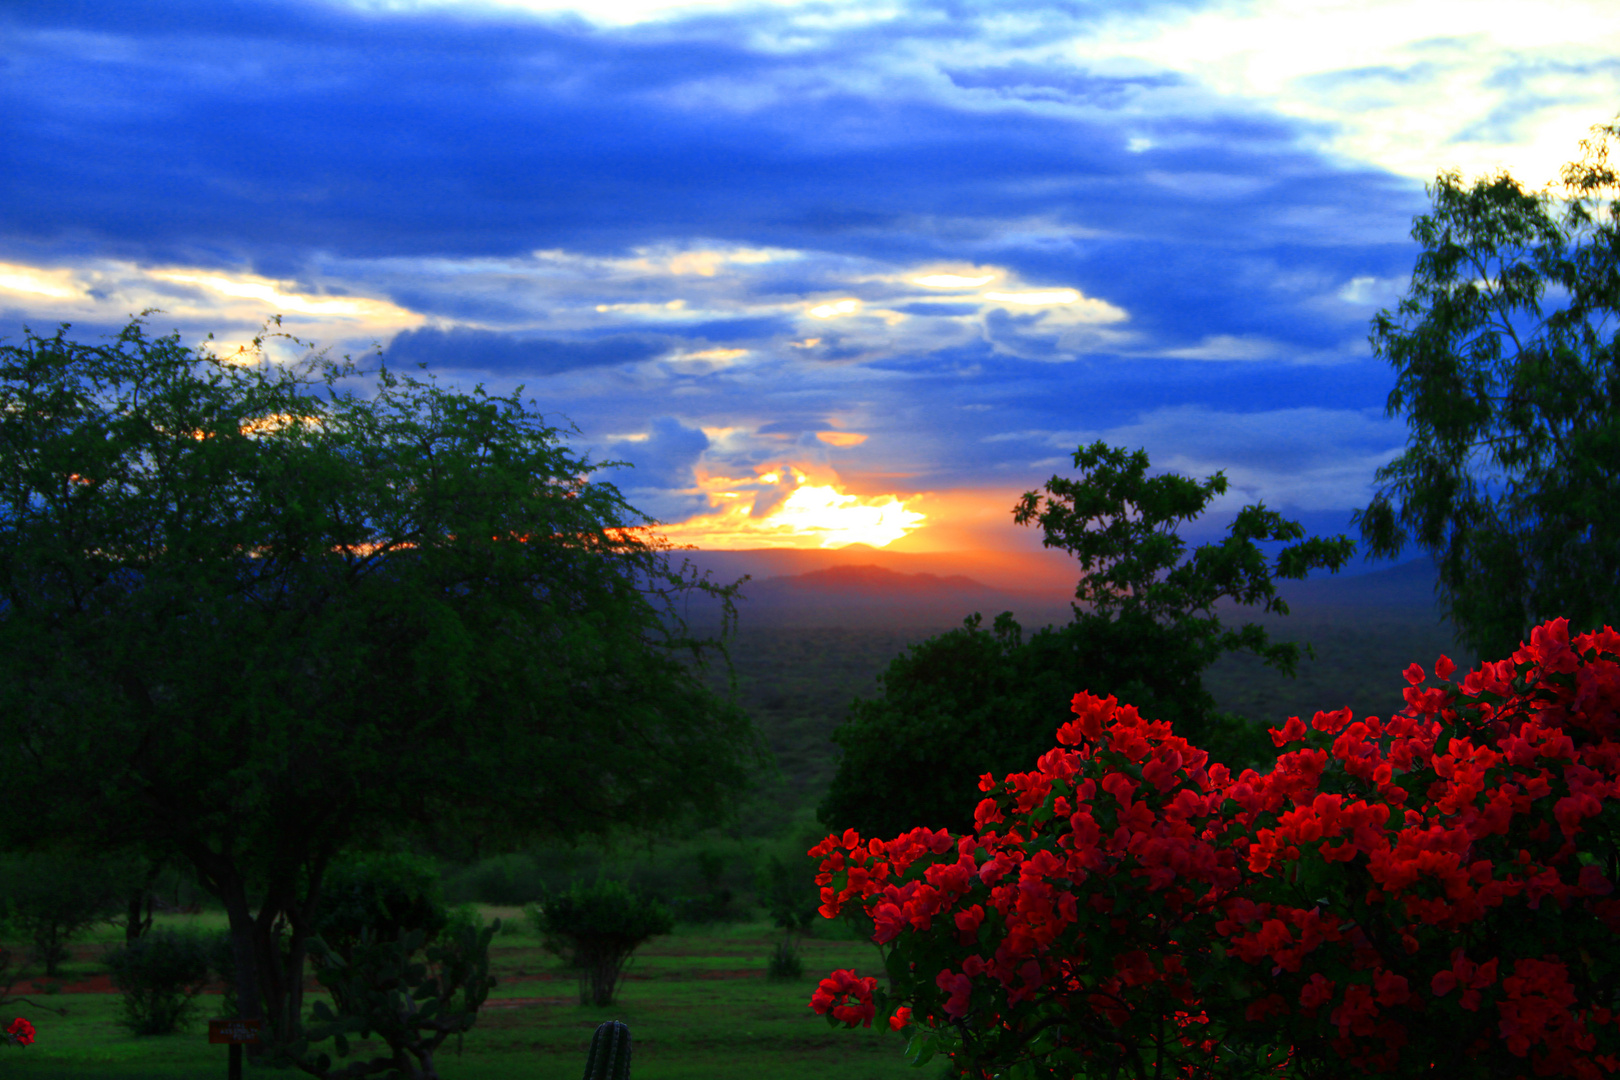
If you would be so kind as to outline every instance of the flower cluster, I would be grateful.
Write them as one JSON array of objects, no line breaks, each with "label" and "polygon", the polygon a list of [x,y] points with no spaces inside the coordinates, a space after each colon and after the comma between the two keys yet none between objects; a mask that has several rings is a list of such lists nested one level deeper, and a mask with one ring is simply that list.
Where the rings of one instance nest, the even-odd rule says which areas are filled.
[{"label": "flower cluster", "polygon": [[[1603,1076],[1620,1069],[1620,900],[1615,897],[1620,811],[1620,636],[1609,630],[1571,638],[1562,619],[1538,628],[1510,660],[1485,664],[1454,685],[1451,661],[1406,669],[1405,710],[1385,720],[1329,711],[1271,732],[1280,754],[1268,771],[1233,774],[1170,730],[1112,699],[1080,693],[1053,749],[1028,773],[982,778],[975,833],[961,837],[919,829],[885,842],[847,833],[818,844],[824,916],[855,909],[870,918],[894,988],[867,1011],[903,1003],[924,1047],[950,1052],[965,1075],[991,1074],[1024,1059],[1069,1072],[1116,1069],[1132,1075],[1239,1076],[1342,1060],[1369,1074]],[[827,982],[812,1005],[842,1023],[829,1004]]]},{"label": "flower cluster", "polygon": [[25,1046],[32,1044],[35,1040],[35,1030],[33,1026],[28,1020],[19,1017],[4,1028],[7,1044]]}]

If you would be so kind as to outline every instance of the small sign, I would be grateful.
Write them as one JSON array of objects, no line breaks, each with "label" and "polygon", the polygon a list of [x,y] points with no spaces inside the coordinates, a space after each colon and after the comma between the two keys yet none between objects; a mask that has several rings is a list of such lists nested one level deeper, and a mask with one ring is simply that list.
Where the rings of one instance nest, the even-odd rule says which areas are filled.
[{"label": "small sign", "polygon": [[210,1044],[256,1044],[260,1042],[263,1021],[259,1019],[235,1018],[237,1019],[217,1019],[209,1020],[208,1040]]}]

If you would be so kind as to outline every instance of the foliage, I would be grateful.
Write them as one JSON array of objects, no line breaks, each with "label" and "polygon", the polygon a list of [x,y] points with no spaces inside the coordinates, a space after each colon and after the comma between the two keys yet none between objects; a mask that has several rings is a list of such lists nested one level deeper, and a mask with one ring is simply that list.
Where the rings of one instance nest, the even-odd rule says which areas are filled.
[{"label": "foliage", "polygon": [[[1257,623],[1229,630],[1213,609],[1222,598],[1285,615],[1288,607],[1275,593],[1274,577],[1298,579],[1317,567],[1341,568],[1354,548],[1349,539],[1304,538],[1304,528],[1257,504],[1239,510],[1224,540],[1187,551],[1176,526],[1196,518],[1228,486],[1222,473],[1199,482],[1174,474],[1148,477],[1149,456],[1099,444],[1078,448],[1073,457],[1080,479],[1051,478],[1043,495],[1026,492],[1014,512],[1017,523],[1040,525],[1045,545],[1075,553],[1082,571],[1072,622],[1061,628],[1044,628],[1027,639],[1010,615],[999,616],[988,633],[975,614],[961,628],[921,643],[893,662],[884,676],[882,697],[857,701],[834,736],[844,755],[819,812],[824,825],[885,834],[920,825],[964,830],[971,825],[971,801],[962,796],[977,776],[1025,767],[1045,749],[1077,686],[1123,696],[1209,745],[1234,765],[1262,760],[1265,738],[1252,724],[1218,711],[1200,676],[1224,652],[1247,651],[1291,675],[1301,649],[1294,643],[1274,643]],[[1266,541],[1287,542],[1272,561],[1257,546]]]},{"label": "foliage", "polygon": [[122,1023],[135,1035],[166,1035],[186,1027],[195,1012],[194,998],[205,989],[212,965],[214,944],[200,935],[167,929],[148,933],[110,952],[104,961],[112,971],[114,982],[121,992],[123,1001]]},{"label": "foliage", "polygon": [[11,908],[11,921],[33,944],[31,955],[36,962],[44,963],[47,977],[56,977],[69,955],[68,942],[96,924],[110,920],[119,908],[124,879],[119,864],[62,851],[47,851],[7,858],[0,872],[0,889]]},{"label": "foliage", "polygon": [[514,853],[488,857],[464,869],[446,874],[443,885],[447,898],[507,906],[522,906],[543,894],[545,888],[544,877],[535,858],[529,854]]},{"label": "foliage", "polygon": [[529,919],[548,950],[562,957],[578,973],[581,1004],[611,1005],[626,967],[635,949],[650,938],[671,932],[675,923],[671,912],[657,900],[639,895],[619,880],[601,879],[590,885],[576,883],[566,892],[550,895],[527,909]]},{"label": "foliage", "polygon": [[982,780],[976,831],[961,837],[919,828],[885,843],[848,832],[819,844],[825,916],[853,903],[870,915],[896,995],[845,969],[823,981],[811,1003],[834,1023],[869,1024],[882,1011],[895,1029],[912,1028],[915,1057],[947,1052],[955,1075],[1259,1077],[1336,1075],[1347,1063],[1359,1076],[1601,1076],[1620,1051],[1620,1017],[1612,989],[1620,972],[1620,900],[1614,897],[1620,850],[1620,633],[1571,636],[1565,619],[1535,629],[1530,644],[1450,685],[1455,666],[1442,656],[1431,687],[1421,666],[1409,666],[1402,713],[1358,722],[1345,709],[1271,731],[1280,753],[1268,772],[1235,775],[1186,740],[1114,699],[1076,694],[1072,719],[1033,771]]},{"label": "foliage", "polygon": [[676,603],[694,589],[729,599],[730,592],[672,569],[665,546],[529,402],[311,358],[283,365],[251,353],[226,361],[147,334],[138,320],[105,345],[30,334],[0,349],[0,707],[0,820],[16,845],[65,838],[104,849],[136,845],[185,860],[230,915],[239,1008],[290,1039],[301,1015],[302,966],[326,868],[339,852],[402,834],[468,853],[550,835],[569,836],[721,815],[758,762],[747,716],[703,685],[700,662],[719,644],[686,634]]},{"label": "foliage", "polygon": [[[434,1055],[450,1035],[462,1036],[474,1026],[478,1011],[497,981],[489,975],[489,944],[500,925],[499,919],[486,928],[480,919],[461,918],[425,949],[425,963],[414,959],[426,940],[424,931],[412,928],[390,942],[377,938],[368,925],[345,956],[332,949],[319,937],[312,939],[310,953],[317,978],[338,1004],[336,1012],[323,1001],[316,1001],[304,1035],[284,1050],[303,1072],[328,1080],[350,1080],[379,1075],[388,1080],[439,1080]],[[331,1056],[323,1051],[310,1056],[309,1046],[330,1038],[340,1059],[350,1055],[349,1035],[365,1039],[376,1035],[387,1043],[391,1054],[334,1068]]]},{"label": "foliage", "polygon": [[392,941],[413,930],[422,930],[425,942],[432,942],[449,921],[438,870],[431,858],[402,852],[353,853],[334,862],[326,874],[320,916],[314,930],[332,950],[345,957],[368,927],[379,941]]},{"label": "foliage", "polygon": [[818,915],[819,897],[815,879],[815,864],[808,859],[796,858],[788,862],[773,854],[759,869],[756,875],[756,895],[773,923],[784,934],[775,946],[767,964],[767,976],[774,979],[795,980],[803,976],[803,965],[798,948],[799,939],[813,927]]},{"label": "foliage", "polygon": [[1608,154],[1620,124],[1595,128],[1583,159],[1565,167],[1561,192],[1528,192],[1505,173],[1465,183],[1457,172],[1441,174],[1430,189],[1432,211],[1416,219],[1412,234],[1422,248],[1407,292],[1394,311],[1382,311],[1371,325],[1373,350],[1398,373],[1387,412],[1406,414],[1411,431],[1405,451],[1377,473],[1383,486],[1357,519],[1374,555],[1393,555],[1414,541],[1440,564],[1439,597],[1463,635],[1483,655],[1506,655],[1541,620],[1566,615],[1578,629],[1596,629],[1620,610],[1620,364],[1620,223],[1616,175]]}]

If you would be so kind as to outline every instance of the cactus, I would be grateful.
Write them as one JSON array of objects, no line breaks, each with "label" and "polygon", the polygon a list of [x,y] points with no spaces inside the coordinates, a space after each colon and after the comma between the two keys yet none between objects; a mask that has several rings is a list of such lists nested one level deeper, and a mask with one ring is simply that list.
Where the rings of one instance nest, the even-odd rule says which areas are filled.
[{"label": "cactus", "polygon": [[619,1021],[608,1021],[601,1024],[594,1033],[585,1070],[584,1080],[630,1080],[631,1040],[628,1026]]}]

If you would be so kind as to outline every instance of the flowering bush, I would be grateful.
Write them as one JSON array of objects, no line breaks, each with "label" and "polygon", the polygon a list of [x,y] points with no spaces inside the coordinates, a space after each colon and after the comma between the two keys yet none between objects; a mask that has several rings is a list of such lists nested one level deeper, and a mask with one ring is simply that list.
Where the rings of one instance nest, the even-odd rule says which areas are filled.
[{"label": "flowering bush", "polygon": [[1620,816],[1620,636],[1608,629],[1572,639],[1561,619],[1538,628],[1510,660],[1484,664],[1456,686],[1450,661],[1407,670],[1406,710],[1386,720],[1323,712],[1271,731],[1280,754],[1268,772],[1234,775],[1168,728],[1113,699],[1077,694],[1074,714],[1032,772],[982,778],[975,832],[961,837],[918,829],[891,840],[865,840],[851,831],[818,844],[824,916],[857,904],[873,921],[893,992],[844,971],[823,982],[811,1004],[835,1023],[870,1023],[881,1011],[892,1027],[912,1029],[914,1059],[945,1051],[963,1075],[1232,1077],[1317,1074],[1324,1066],[1380,1075],[1603,1076],[1620,1069],[1620,898],[1614,897]]},{"label": "flowering bush", "polygon": [[28,1020],[19,1017],[4,1028],[7,1044],[25,1046],[32,1044],[35,1040],[35,1030],[33,1026]]}]

